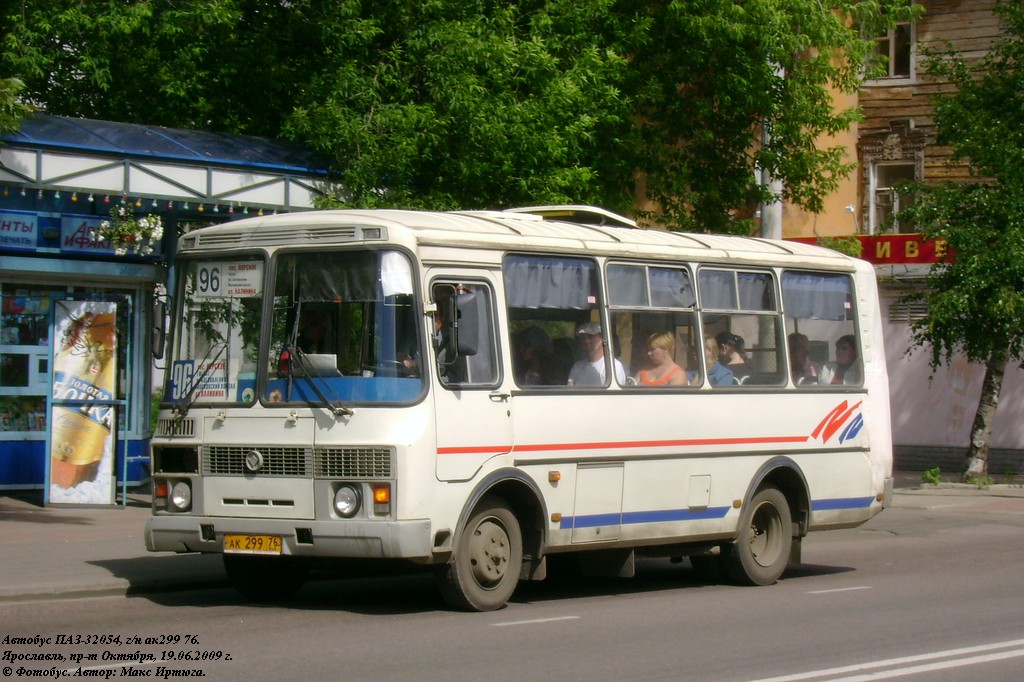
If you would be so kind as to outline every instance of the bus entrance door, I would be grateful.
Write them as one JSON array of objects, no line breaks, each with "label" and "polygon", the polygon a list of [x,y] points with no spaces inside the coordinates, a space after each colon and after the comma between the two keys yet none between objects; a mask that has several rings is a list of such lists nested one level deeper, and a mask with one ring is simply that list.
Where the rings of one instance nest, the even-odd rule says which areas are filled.
[{"label": "bus entrance door", "polygon": [[[437,439],[436,477],[442,481],[463,481],[471,479],[489,458],[509,453],[512,449],[512,434],[509,393],[502,390],[493,311],[494,287],[491,279],[477,271],[465,273],[465,279],[453,279],[451,271],[446,271],[444,279],[434,279],[431,289],[437,310],[434,314],[437,321],[434,343],[436,350],[433,366],[436,379],[433,389]],[[460,340],[456,343],[449,338],[451,331],[450,319],[458,318]],[[454,345],[460,346],[458,354],[451,352]]]}]

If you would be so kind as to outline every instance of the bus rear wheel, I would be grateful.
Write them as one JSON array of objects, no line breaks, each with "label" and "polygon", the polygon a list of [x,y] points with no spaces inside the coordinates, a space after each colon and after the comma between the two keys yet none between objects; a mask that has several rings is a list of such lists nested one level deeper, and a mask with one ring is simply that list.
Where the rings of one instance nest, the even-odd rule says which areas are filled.
[{"label": "bus rear wheel", "polygon": [[453,607],[465,610],[488,611],[503,607],[514,592],[519,579],[523,560],[521,531],[517,518],[505,502],[499,498],[487,497],[480,502],[461,535],[453,559],[438,572],[439,587],[443,597]]},{"label": "bus rear wheel", "polygon": [[309,569],[298,560],[290,557],[273,557],[231,554],[223,554],[224,565],[229,581],[235,589],[247,599],[258,602],[270,602],[286,599],[295,595],[305,583]]},{"label": "bus rear wheel", "polygon": [[792,521],[789,506],[785,497],[778,489],[770,487],[758,491],[746,506],[740,524],[738,536],[733,543],[722,546],[722,567],[730,579],[738,584],[753,585],[769,585],[775,583],[788,565],[792,541]]}]

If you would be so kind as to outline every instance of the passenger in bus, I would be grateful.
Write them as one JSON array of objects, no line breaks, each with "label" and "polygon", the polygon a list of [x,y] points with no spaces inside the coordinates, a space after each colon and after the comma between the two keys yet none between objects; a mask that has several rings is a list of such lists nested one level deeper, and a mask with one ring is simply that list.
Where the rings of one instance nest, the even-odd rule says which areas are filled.
[{"label": "passenger in bus", "polygon": [[[577,337],[582,345],[585,357],[575,362],[569,373],[568,386],[606,386],[606,367],[604,343],[601,325],[597,322],[588,322],[580,327],[577,331]],[[626,380],[625,370],[620,360],[612,358],[616,380],[621,384],[625,384]]]},{"label": "passenger in bus", "polygon": [[742,383],[745,378],[750,375],[751,370],[742,351],[744,344],[742,338],[729,332],[724,331],[715,336],[719,346],[719,361],[732,372],[734,383]]},{"label": "passenger in bus", "polygon": [[636,377],[637,384],[643,386],[660,386],[687,385],[687,380],[685,372],[675,361],[675,337],[671,332],[656,332],[648,337],[648,344],[647,357],[651,365],[650,369],[644,369],[639,372]]},{"label": "passenger in bus", "polygon": [[821,373],[821,366],[809,358],[809,340],[807,336],[799,332],[794,332],[788,335],[788,346],[791,372],[793,383],[797,385],[804,385],[817,384]]},{"label": "passenger in bus", "polygon": [[857,345],[855,336],[851,334],[840,337],[835,343],[836,360],[825,364],[821,371],[820,384],[838,384],[857,385],[862,384],[863,372],[862,365],[857,352]]},{"label": "passenger in bus", "polygon": [[532,325],[516,333],[513,339],[515,347],[514,359],[516,364],[515,373],[517,383],[522,386],[547,385],[552,385],[563,382],[556,380],[556,369],[554,365],[554,347],[551,339],[543,329],[536,325]]},{"label": "passenger in bus", "polygon": [[713,386],[729,386],[733,384],[733,373],[719,361],[719,343],[715,337],[708,337],[705,342],[705,361],[708,368],[708,381]]}]

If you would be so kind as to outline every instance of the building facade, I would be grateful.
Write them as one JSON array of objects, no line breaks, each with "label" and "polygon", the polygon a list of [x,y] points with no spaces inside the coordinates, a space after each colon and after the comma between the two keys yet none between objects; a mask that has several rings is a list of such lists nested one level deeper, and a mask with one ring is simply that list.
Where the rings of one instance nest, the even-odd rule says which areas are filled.
[{"label": "building facade", "polygon": [[[881,287],[886,352],[889,367],[896,466],[917,471],[939,466],[945,472],[962,472],[985,369],[960,357],[932,374],[927,350],[911,347],[910,324],[926,312],[900,300],[917,286],[942,246],[923,242],[914,225],[899,223],[895,214],[913,198],[899,193],[899,182],[911,180],[935,183],[968,179],[966,166],[949,165],[949,150],[936,144],[933,96],[953,91],[952,85],[924,73],[924,52],[942,52],[948,47],[962,54],[969,63],[983,58],[1001,35],[999,17],[993,10],[994,0],[925,0],[923,14],[916,22],[901,24],[877,39],[877,51],[889,59],[886,76],[866,83],[858,96],[865,117],[851,133],[858,169],[843,193],[834,196],[825,229],[816,230],[818,235],[859,234],[864,247],[863,257],[875,263]],[[1024,423],[1019,417],[1024,406],[1024,371],[1011,365],[1007,371],[993,428],[989,469],[993,475],[1024,473]],[[793,214],[794,236],[808,237],[807,221]],[[846,223],[850,229],[829,229]]]},{"label": "building facade", "polygon": [[[166,285],[177,234],[195,227],[267,212],[310,209],[325,187],[326,171],[308,152],[282,142],[166,128],[38,115],[24,121],[19,131],[0,140],[0,488],[44,488],[60,409],[55,403],[63,376],[61,349],[68,345],[68,331],[83,321],[61,319],[65,312],[101,305],[113,315],[115,352],[110,359],[110,413],[101,420],[113,433],[114,479],[129,483],[145,479],[150,428],[153,301]],[[119,206],[131,215],[158,217],[164,233],[151,254],[123,253],[96,237],[97,227]]]}]

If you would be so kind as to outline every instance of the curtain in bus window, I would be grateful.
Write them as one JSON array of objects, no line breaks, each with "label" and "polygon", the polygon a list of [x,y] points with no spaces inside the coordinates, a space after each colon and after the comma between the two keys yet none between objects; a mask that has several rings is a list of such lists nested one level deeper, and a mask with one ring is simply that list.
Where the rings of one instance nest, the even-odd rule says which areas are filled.
[{"label": "curtain in bus window", "polygon": [[391,251],[381,252],[381,273],[380,278],[384,297],[400,294],[413,294],[412,272],[408,261],[402,254]]},{"label": "curtain in bus window", "polygon": [[506,259],[503,274],[509,308],[528,308],[589,309],[596,303],[595,268],[593,263],[585,260],[554,257],[520,256],[510,256]]},{"label": "curtain in bus window", "polygon": [[377,265],[377,252],[361,251],[359,252],[335,252],[328,254],[303,254],[297,264],[299,287],[297,298],[302,301],[372,301],[376,299]]},{"label": "curtain in bus window", "polygon": [[738,306],[736,291],[735,274],[729,271],[711,270],[705,270],[699,271],[699,287],[702,300],[702,307],[706,309],[736,310]]},{"label": "curtain in bus window", "polygon": [[626,306],[648,306],[645,268],[641,266],[610,265],[607,272],[609,303],[613,305]]},{"label": "curtain in bus window", "polygon": [[680,269],[660,268],[650,268],[651,293],[653,305],[657,307],[682,308],[689,308],[695,306],[695,296],[688,272]]},{"label": "curtain in bus window", "polygon": [[829,275],[825,274],[785,272],[782,279],[783,297],[786,315],[792,317],[842,321],[848,319],[852,298],[849,278],[844,275]]},{"label": "curtain in bus window", "polygon": [[740,306],[740,310],[767,311],[772,311],[776,309],[774,298],[774,291],[770,275],[762,273],[738,272],[737,279]]}]

